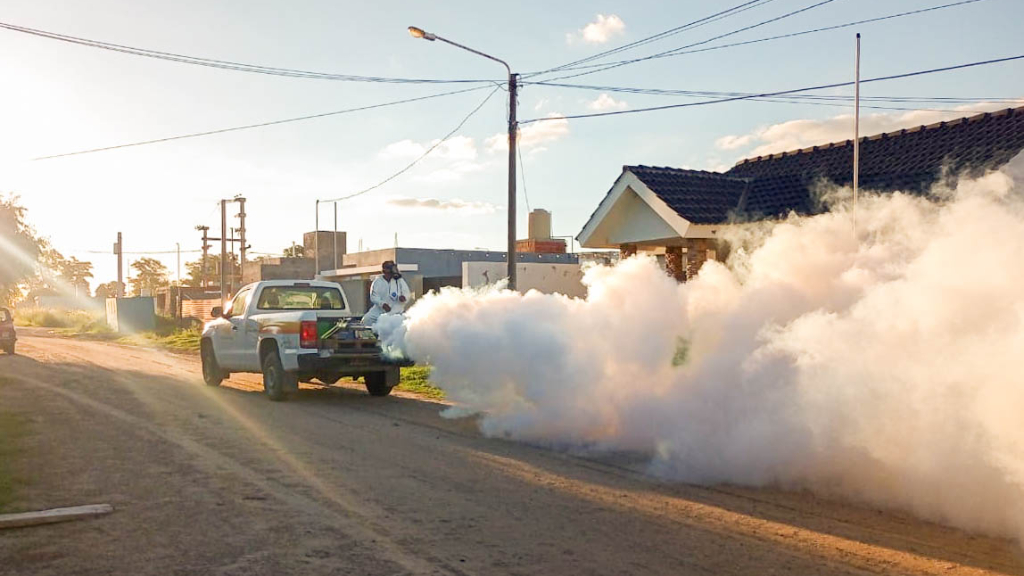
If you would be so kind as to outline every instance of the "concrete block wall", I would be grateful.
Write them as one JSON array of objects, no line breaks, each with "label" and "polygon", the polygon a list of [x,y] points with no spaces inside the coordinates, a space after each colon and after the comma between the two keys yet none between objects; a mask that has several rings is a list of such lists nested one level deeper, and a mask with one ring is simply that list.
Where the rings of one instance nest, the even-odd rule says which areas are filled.
[{"label": "concrete block wall", "polygon": [[[517,263],[517,289],[524,293],[532,289],[548,294],[559,293],[567,296],[582,298],[586,296],[586,289],[582,282],[583,273],[580,264],[542,263]],[[463,262],[463,287],[471,287],[475,288],[496,283],[507,276],[507,268],[504,263],[482,262]]]}]

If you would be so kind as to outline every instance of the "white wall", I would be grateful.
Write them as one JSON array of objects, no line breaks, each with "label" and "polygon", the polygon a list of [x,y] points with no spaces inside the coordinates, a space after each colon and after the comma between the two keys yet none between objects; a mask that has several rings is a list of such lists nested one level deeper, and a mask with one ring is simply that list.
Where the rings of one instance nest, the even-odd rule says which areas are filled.
[{"label": "white wall", "polygon": [[[586,297],[586,290],[582,283],[582,272],[580,264],[530,263],[517,263],[517,281],[519,292],[525,292],[534,289],[544,293],[560,293],[572,297]],[[507,277],[507,264],[500,262],[463,262],[463,287],[478,287],[495,283]]]}]

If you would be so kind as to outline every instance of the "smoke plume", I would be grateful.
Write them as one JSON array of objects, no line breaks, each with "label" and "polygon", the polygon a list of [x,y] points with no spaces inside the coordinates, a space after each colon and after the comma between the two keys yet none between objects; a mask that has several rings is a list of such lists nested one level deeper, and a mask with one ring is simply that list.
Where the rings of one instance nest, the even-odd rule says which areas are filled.
[{"label": "smoke plume", "polygon": [[434,366],[433,379],[462,410],[479,411],[484,434],[596,450],[640,450],[652,453],[652,472],[668,478],[701,483],[778,484],[905,510],[962,528],[1024,539],[1024,316],[1024,184],[1019,156],[1012,166],[944,192],[942,202],[902,194],[862,195],[855,218],[845,202],[827,213],[736,230],[728,263],[708,262],[694,281],[677,285],[651,259],[640,257],[586,271],[586,300],[530,292],[523,295],[496,287],[481,291],[449,289],[420,299],[400,326],[388,326],[390,346]]}]

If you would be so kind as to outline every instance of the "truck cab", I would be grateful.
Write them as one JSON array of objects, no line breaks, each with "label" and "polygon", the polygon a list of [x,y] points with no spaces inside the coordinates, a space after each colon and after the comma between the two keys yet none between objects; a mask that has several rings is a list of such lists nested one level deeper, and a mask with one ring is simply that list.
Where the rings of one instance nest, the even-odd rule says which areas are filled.
[{"label": "truck cab", "polygon": [[200,348],[204,379],[208,385],[217,386],[233,372],[263,373],[265,391],[271,400],[282,400],[298,389],[298,382],[316,380],[328,386],[343,377],[363,377],[369,394],[376,396],[386,396],[399,381],[400,364],[385,357],[375,333],[351,312],[344,290],[338,283],[312,280],[274,280],[253,283],[241,288],[223,308],[215,307],[212,312],[213,319],[204,326]]}]

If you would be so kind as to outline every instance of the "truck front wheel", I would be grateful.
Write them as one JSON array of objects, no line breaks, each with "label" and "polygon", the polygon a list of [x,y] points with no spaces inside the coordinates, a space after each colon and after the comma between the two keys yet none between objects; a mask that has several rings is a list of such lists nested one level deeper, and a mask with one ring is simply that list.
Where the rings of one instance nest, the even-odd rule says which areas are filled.
[{"label": "truck front wheel", "polygon": [[286,392],[297,389],[298,385],[297,375],[284,370],[277,350],[272,350],[266,354],[262,365],[263,379],[265,392],[270,400],[275,401],[281,401],[286,399]]},{"label": "truck front wheel", "polygon": [[212,344],[208,341],[204,340],[201,345],[201,355],[202,372],[205,383],[210,386],[219,386],[225,378],[225,374],[220,368],[215,357]]}]

